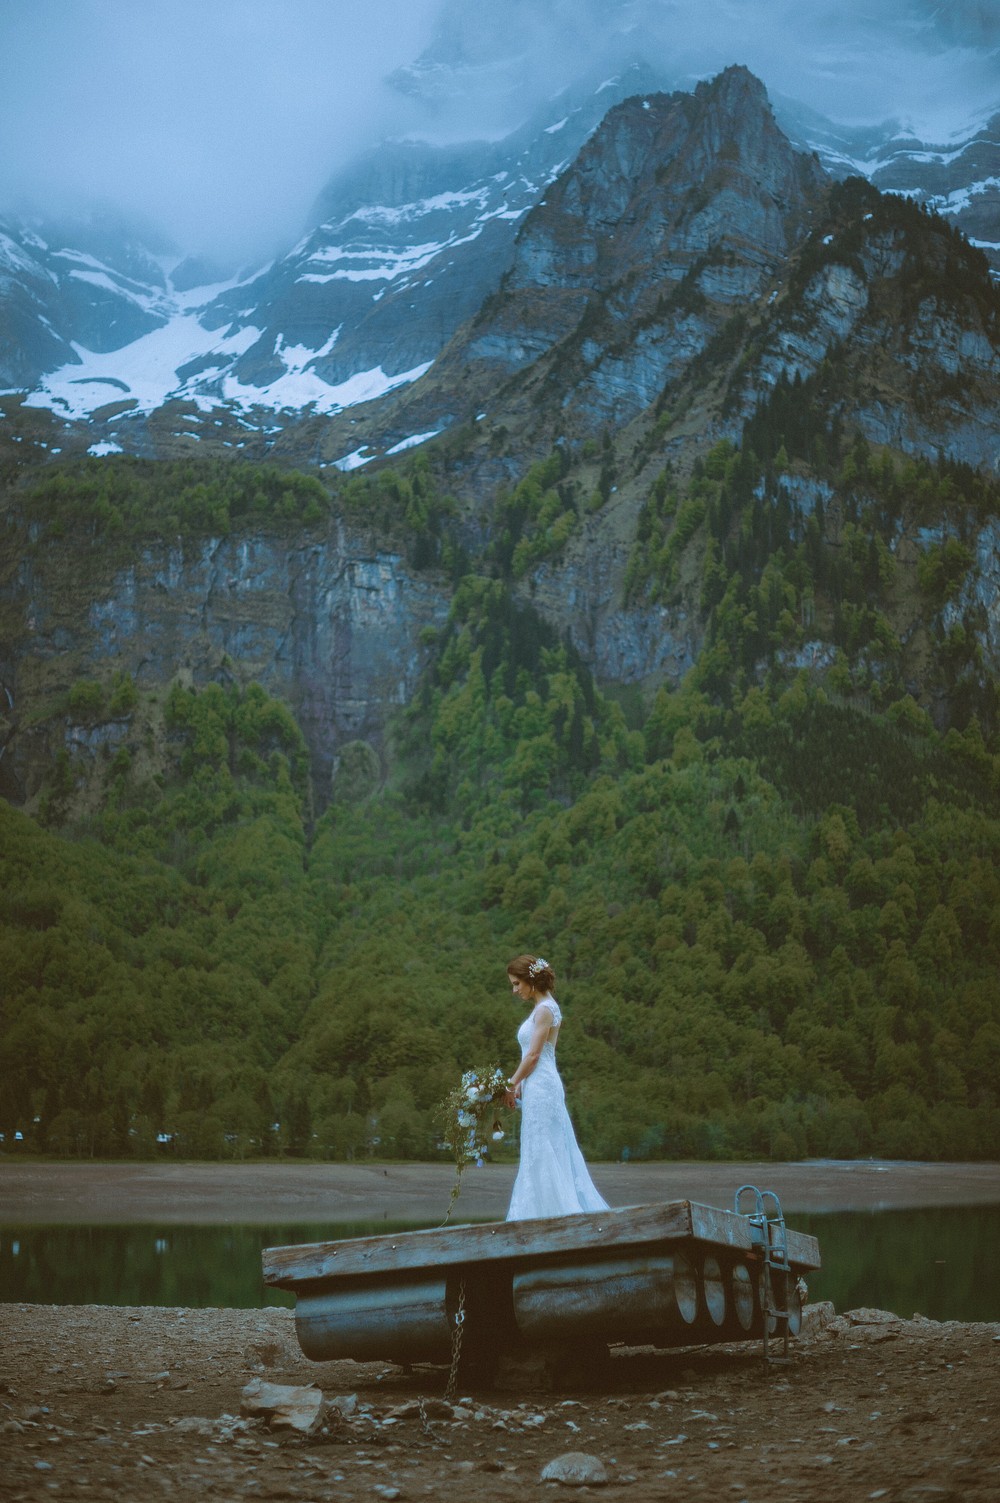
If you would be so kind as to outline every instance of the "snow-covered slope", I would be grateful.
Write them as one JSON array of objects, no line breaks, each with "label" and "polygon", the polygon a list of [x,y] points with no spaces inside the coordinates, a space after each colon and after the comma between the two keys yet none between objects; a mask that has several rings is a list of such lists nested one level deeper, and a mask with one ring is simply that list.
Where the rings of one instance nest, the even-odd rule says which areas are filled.
[{"label": "snow-covered slope", "polygon": [[31,389],[43,373],[78,361],[77,346],[99,353],[121,348],[166,323],[175,313],[163,268],[161,247],[142,243],[132,226],[96,214],[90,221],[67,224],[19,221],[11,216],[0,221],[0,387]]},{"label": "snow-covered slope", "polygon": [[[23,392],[27,406],[48,409],[70,422],[94,421],[96,450],[149,448],[148,416],[179,403],[186,440],[211,438],[239,448],[242,431],[270,435],[310,415],[333,415],[407,385],[424,374],[457,331],[501,285],[524,217],[571,162],[610,108],[625,98],[675,86],[661,48],[655,68],[633,61],[605,75],[602,68],[557,94],[502,139],[444,146],[403,140],[371,150],[329,183],[318,200],[309,230],[289,252],[265,267],[229,277],[194,266],[135,230],[100,219],[83,228],[9,222],[0,226],[0,390]],[[793,100],[778,100],[776,116],[794,144],[814,151],[832,175],[864,174],[883,189],[918,197],[954,220],[1000,269],[1000,112],[987,112],[945,142],[930,142],[893,124],[862,129],[842,127]],[[436,101],[474,82],[498,84],[473,26],[464,51],[424,57],[399,83]],[[220,416],[239,430],[222,438]],[[621,59],[621,35],[606,60]],[[630,10],[624,2],[614,8],[619,20]]]},{"label": "snow-covered slope", "polygon": [[[203,413],[221,407],[264,424],[267,414],[332,413],[375,398],[421,376],[454,332],[497,286],[509,262],[518,224],[614,103],[654,81],[637,67],[557,97],[546,110],[500,142],[437,147],[417,142],[389,143],[368,154],[326,187],[316,208],[317,224],[288,254],[246,279],[179,291],[168,263],[157,264],[153,285],[131,284],[105,264],[81,258],[71,274],[86,282],[92,304],[99,292],[116,300],[105,334],[86,339],[78,325],[40,354],[38,372],[8,371],[0,378],[8,387],[29,386],[27,402],[76,421],[116,403],[116,441],[127,447],[130,421],[173,401],[194,403]],[[114,338],[124,307],[146,320],[126,341]]]}]

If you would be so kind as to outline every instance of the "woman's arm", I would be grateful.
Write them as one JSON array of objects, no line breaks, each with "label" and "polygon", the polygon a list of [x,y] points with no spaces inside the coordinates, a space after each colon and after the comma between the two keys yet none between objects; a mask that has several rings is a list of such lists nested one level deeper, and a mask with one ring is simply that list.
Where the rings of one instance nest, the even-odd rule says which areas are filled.
[{"label": "woman's arm", "polygon": [[537,1065],[542,1050],[553,1024],[553,1015],[550,1007],[544,1003],[539,1003],[533,1014],[533,1029],[529,1045],[509,1082],[505,1103],[509,1107],[513,1107],[523,1080],[533,1072]]}]

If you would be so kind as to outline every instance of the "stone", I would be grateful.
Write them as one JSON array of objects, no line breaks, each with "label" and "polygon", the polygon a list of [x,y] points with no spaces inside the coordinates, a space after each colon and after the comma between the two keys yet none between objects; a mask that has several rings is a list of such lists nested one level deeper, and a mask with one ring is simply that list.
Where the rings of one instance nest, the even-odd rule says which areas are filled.
[{"label": "stone", "polygon": [[352,1417],[358,1411],[358,1397],[356,1393],[345,1395],[338,1395],[329,1400],[329,1407],[339,1412],[344,1419]]},{"label": "stone", "polygon": [[568,1452],[550,1461],[541,1471],[540,1481],[557,1482],[567,1486],[604,1486],[611,1480],[604,1462],[598,1457],[584,1452]]},{"label": "stone", "polygon": [[241,1415],[265,1420],[273,1430],[290,1430],[303,1435],[313,1435],[320,1427],[327,1406],[321,1390],[312,1387],[271,1384],[259,1379],[254,1379],[243,1388],[241,1400]]},{"label": "stone", "polygon": [[421,1418],[441,1420],[454,1420],[458,1418],[469,1418],[472,1412],[462,1407],[457,1408],[445,1400],[433,1397],[416,1400],[410,1400],[390,1411],[386,1418],[397,1420],[413,1418]]},{"label": "stone", "polygon": [[832,1301],[822,1301],[804,1306],[802,1311],[800,1335],[805,1336],[813,1335],[829,1326],[836,1318],[836,1311]]},{"label": "stone", "polygon": [[861,1307],[856,1309],[845,1312],[845,1318],[853,1325],[883,1325],[900,1322],[900,1317],[891,1312],[867,1307]]}]

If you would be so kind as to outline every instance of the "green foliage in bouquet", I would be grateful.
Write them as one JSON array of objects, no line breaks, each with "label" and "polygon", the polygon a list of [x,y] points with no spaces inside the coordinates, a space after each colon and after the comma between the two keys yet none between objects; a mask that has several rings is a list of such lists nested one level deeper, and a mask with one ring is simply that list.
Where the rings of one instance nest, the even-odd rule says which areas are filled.
[{"label": "green foliage in bouquet", "polygon": [[442,1123],[444,1140],[452,1151],[456,1165],[456,1175],[443,1225],[447,1222],[460,1192],[462,1174],[467,1166],[474,1163],[481,1166],[489,1152],[489,1143],[502,1141],[505,1133],[497,1114],[507,1091],[507,1079],[498,1065],[492,1063],[487,1066],[467,1071],[463,1074],[460,1085],[451,1090],[441,1103],[438,1110]]}]

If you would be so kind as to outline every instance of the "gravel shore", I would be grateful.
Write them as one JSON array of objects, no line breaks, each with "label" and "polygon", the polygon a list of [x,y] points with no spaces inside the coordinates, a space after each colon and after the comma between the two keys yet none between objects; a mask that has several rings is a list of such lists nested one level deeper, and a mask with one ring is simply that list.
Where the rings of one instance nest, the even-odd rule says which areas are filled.
[{"label": "gravel shore", "polygon": [[[54,1497],[124,1503],[163,1495],[172,1499],[407,1500],[430,1498],[466,1503],[537,1495],[560,1486],[541,1477],[553,1463],[590,1481],[578,1489],[637,1502],[750,1503],[933,1503],[992,1503],[1000,1494],[1000,1324],[933,1323],[916,1313],[810,1307],[787,1366],[764,1368],[759,1342],[679,1350],[615,1349],[600,1390],[475,1392],[446,1404],[444,1368],[306,1361],[298,1347],[291,1311],[0,1304],[0,1500],[24,1503]],[[7,1224],[145,1222],[206,1223],[373,1219],[430,1220],[446,1205],[451,1173],[441,1165],[63,1165],[0,1161],[0,1220]],[[995,1203],[1000,1198],[998,1165],[818,1164],[595,1166],[595,1179],[614,1205],[687,1198],[728,1207],[735,1186],[746,1181],[778,1190],[787,1212]],[[307,1436],[240,1413],[253,1381],[320,1390],[319,1423]],[[462,1218],[502,1217],[514,1170],[493,1166],[468,1176],[461,1203]]]}]

